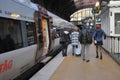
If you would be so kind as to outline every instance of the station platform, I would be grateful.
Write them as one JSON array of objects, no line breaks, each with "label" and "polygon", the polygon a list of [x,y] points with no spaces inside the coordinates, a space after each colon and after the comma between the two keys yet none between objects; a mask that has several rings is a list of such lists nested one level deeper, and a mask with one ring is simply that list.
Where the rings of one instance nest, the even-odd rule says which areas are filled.
[{"label": "station platform", "polygon": [[95,50],[95,46],[92,44],[90,47],[90,62],[83,61],[81,57],[79,56],[72,56],[72,48],[70,44],[68,47],[68,56],[64,57],[62,57],[62,53],[61,52],[51,61],[43,68],[39,71],[32,77],[28,80],[119,80],[120,78],[120,68],[119,64],[117,64],[103,49],[103,58],[101,61],[99,58],[95,58],[96,55]]}]

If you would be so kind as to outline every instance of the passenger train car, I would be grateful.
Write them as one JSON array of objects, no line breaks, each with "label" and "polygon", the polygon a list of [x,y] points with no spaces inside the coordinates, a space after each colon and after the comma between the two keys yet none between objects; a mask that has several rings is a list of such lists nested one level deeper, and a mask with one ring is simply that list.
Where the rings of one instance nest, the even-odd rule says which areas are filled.
[{"label": "passenger train car", "polygon": [[[0,80],[12,80],[18,76],[22,74],[36,64],[41,62],[48,54],[53,55],[54,51],[58,50],[61,47],[59,43],[59,34],[57,30],[59,26],[59,29],[64,27],[63,23],[67,24],[67,26],[71,26],[70,29],[72,26],[74,26],[65,21],[62,22],[62,26],[61,27],[60,21],[62,21],[62,19],[47,11],[43,8],[35,4],[31,3],[28,5],[25,4],[21,2],[18,1],[20,0],[0,0]],[[59,22],[59,24],[56,23]]]}]

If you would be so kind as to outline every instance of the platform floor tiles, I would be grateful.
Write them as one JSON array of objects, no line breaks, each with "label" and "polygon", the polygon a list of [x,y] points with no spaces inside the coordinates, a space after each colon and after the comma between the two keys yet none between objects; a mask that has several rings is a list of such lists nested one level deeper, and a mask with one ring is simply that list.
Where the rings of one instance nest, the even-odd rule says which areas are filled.
[{"label": "platform floor tiles", "polygon": [[120,80],[120,65],[117,64],[108,54],[103,51],[104,55],[103,53],[103,58],[102,60],[98,59],[95,58],[96,54],[95,56],[95,46],[93,45],[91,45],[90,50],[90,62],[87,62],[83,61],[81,57],[72,56],[72,50],[70,50],[68,56],[64,58],[64,60],[62,62],[52,75],[49,80]]}]

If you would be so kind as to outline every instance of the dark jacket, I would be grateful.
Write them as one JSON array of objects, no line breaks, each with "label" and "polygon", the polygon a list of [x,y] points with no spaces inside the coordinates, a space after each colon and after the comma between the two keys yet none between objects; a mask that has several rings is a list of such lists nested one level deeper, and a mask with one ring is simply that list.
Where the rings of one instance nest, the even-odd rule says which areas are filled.
[{"label": "dark jacket", "polygon": [[80,33],[79,37],[79,40],[81,44],[92,44],[92,42],[93,32],[89,29],[82,29],[84,30],[80,31],[79,35]]},{"label": "dark jacket", "polygon": [[69,34],[62,33],[60,37],[60,44],[67,45],[70,43],[70,38]]}]

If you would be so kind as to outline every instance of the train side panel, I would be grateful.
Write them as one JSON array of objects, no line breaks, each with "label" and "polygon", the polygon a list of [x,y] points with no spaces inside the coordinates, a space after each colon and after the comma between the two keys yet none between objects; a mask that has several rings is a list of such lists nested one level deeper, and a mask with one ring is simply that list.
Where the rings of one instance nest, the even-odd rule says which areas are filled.
[{"label": "train side panel", "polygon": [[21,74],[25,71],[32,67],[35,63],[34,60],[35,54],[34,54],[36,51],[36,45],[32,45],[32,46],[27,47],[15,50],[8,52],[5,53],[0,55],[0,80],[9,80],[14,78]]},{"label": "train side panel", "polygon": [[[17,0],[0,0],[0,37],[1,39],[0,48],[2,47],[2,49],[0,51],[0,80],[12,80],[16,77],[20,75],[29,69],[40,61],[44,58],[47,57],[46,55],[59,49],[61,45],[59,43],[59,37],[58,33],[54,32],[52,34],[52,24],[57,23],[57,28],[59,25],[59,29],[61,27],[66,27],[68,26],[61,25],[61,23],[63,24],[62,20],[58,21],[58,23],[53,21],[53,23],[50,23],[49,17],[55,17],[45,13],[41,11],[43,10],[39,9],[37,10],[38,14],[38,16],[36,16],[37,20],[34,20],[34,12],[36,12],[36,9],[34,9],[31,7],[18,2]],[[5,38],[8,36],[8,33],[11,37],[13,45],[6,46],[7,42],[9,42],[9,40]],[[58,20],[59,17],[56,17],[54,19]],[[17,16],[18,14],[18,17],[15,17],[15,15]],[[14,47],[11,49],[9,48]],[[14,14],[14,16],[11,15]],[[53,54],[50,55],[53,56]],[[36,7],[38,7],[37,5]],[[67,22],[66,24],[68,24]],[[2,43],[2,46],[1,45]]]}]

